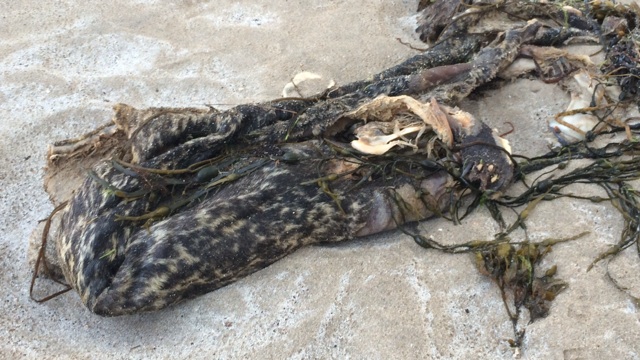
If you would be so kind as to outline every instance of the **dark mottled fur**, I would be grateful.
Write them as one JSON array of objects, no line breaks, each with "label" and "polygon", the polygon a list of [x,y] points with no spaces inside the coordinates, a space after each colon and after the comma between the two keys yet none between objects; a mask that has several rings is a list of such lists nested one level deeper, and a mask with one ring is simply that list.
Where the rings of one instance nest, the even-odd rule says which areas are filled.
[{"label": "dark mottled fur", "polygon": [[[102,315],[116,315],[159,309],[184,299],[194,297],[221,287],[272,263],[302,246],[318,242],[336,242],[351,239],[366,226],[373,208],[388,208],[398,223],[416,219],[416,214],[404,214],[395,202],[393,189],[405,184],[420,190],[422,181],[399,177],[386,182],[380,179],[368,183],[356,192],[344,193],[345,189],[353,184],[354,180],[335,181],[331,185],[333,191],[340,194],[340,204],[345,213],[339,210],[337,203],[314,182],[303,186],[299,184],[317,177],[318,160],[313,159],[315,149],[323,148],[318,142],[297,145],[310,157],[295,164],[270,162],[258,170],[217,192],[213,191],[183,208],[177,213],[152,225],[147,231],[138,224],[115,221],[115,214],[141,214],[144,201],[127,202],[107,193],[98,183],[89,179],[74,197],[63,219],[63,236],[59,241],[60,255],[69,266],[64,273],[67,280],[79,291],[83,301],[93,311]],[[134,179],[126,180],[106,162],[97,167],[99,175],[123,189],[138,182]],[[444,205],[445,201],[425,194],[425,201]],[[431,213],[422,208],[419,218],[429,217]],[[430,176],[435,179],[447,178],[442,172]],[[103,255],[113,248],[117,249],[113,256]]]},{"label": "dark mottled fur", "polygon": [[[429,50],[368,80],[352,83],[308,99],[292,99],[237,107],[224,112],[190,109],[158,109],[138,110],[125,106],[118,106],[115,122],[131,139],[119,154],[125,160],[146,168],[179,169],[220,155],[237,157],[239,163],[229,171],[266,159],[265,163],[233,182],[204,191],[206,183],[193,185],[195,174],[173,177],[184,183],[164,185],[137,199],[122,199],[94,178],[88,178],[74,194],[62,217],[62,226],[54,243],[61,259],[65,279],[81,296],[83,302],[95,313],[110,316],[160,309],[179,301],[211,291],[267,266],[302,246],[320,242],[336,242],[393,228],[403,223],[426,218],[447,205],[448,175],[441,171],[417,167],[403,169],[413,175],[377,176],[353,189],[356,180],[347,176],[328,183],[329,190],[313,180],[331,173],[324,159],[335,155],[321,139],[326,136],[338,141],[355,121],[344,121],[345,114],[380,95],[406,94],[453,105],[493,78],[514,60],[521,45],[543,38],[550,42],[558,38],[535,21],[503,33],[467,34],[466,29],[496,7],[486,7],[482,11],[457,21],[445,30],[443,39]],[[148,185],[144,174],[127,174],[115,169],[112,162],[106,160],[95,167],[95,174],[111,186],[132,193]],[[144,221],[118,220],[117,216],[143,216],[163,205],[171,205],[183,196],[200,194],[145,228]],[[472,146],[462,151],[464,166],[491,162],[485,156],[498,156],[495,147]],[[450,79],[431,79],[425,69],[469,61],[475,52],[475,57]],[[522,17],[536,13],[547,14],[545,5],[533,5],[526,2],[507,2],[506,6]],[[475,141],[474,132],[456,132],[458,145]],[[302,158],[294,162],[280,161],[288,150]],[[494,141],[479,122],[484,141]],[[506,186],[511,177],[505,177],[496,187]],[[162,183],[162,178],[149,176],[153,181]]]}]

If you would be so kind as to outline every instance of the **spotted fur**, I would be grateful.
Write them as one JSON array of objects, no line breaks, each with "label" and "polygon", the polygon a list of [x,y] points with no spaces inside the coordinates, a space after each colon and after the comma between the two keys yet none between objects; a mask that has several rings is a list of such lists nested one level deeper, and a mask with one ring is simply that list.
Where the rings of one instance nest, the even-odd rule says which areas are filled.
[{"label": "spotted fur", "polygon": [[[127,106],[117,106],[115,123],[128,140],[122,144],[117,156],[139,167],[159,169],[184,169],[203,160],[224,156],[238,160],[224,169],[231,173],[259,164],[232,181],[215,187],[199,181],[194,174],[160,177],[139,172],[122,172],[110,160],[99,162],[80,188],[75,191],[62,216],[61,227],[54,241],[66,281],[79,293],[84,304],[96,314],[111,316],[161,309],[174,303],[212,291],[267,266],[305,245],[322,242],[337,242],[390,229],[407,222],[424,219],[446,208],[454,185],[451,176],[441,167],[429,167],[430,159],[412,155],[410,163],[392,176],[383,171],[374,176],[365,173],[349,176],[343,171],[337,179],[321,180],[329,174],[327,157],[353,164],[361,159],[337,154],[331,141],[339,142],[356,122],[344,118],[345,114],[380,95],[406,94],[454,105],[478,87],[490,81],[516,58],[520,45],[533,42],[543,34],[540,23],[533,21],[500,34],[462,35],[468,26],[482,17],[477,14],[465,18],[446,31],[457,31],[430,50],[368,80],[346,85],[309,99],[287,99],[261,104],[242,105],[227,111],[188,109],[159,109],[137,110]],[[512,163],[500,162],[500,181],[494,183],[494,174],[477,173],[490,168],[492,157],[505,155],[497,149],[489,128],[479,122],[456,131],[460,172],[464,164],[488,191],[507,186],[512,176]],[[446,75],[437,66],[466,62],[478,48],[493,40],[467,64]],[[150,191],[132,199],[120,197],[112,189],[132,193],[148,187]],[[164,206],[172,209],[148,224],[145,217]],[[382,156],[367,159],[383,168],[395,160]],[[463,146],[479,140],[489,142],[491,146]],[[284,161],[288,152],[296,153],[297,161]],[[186,197],[187,201],[179,206],[171,206]]]}]

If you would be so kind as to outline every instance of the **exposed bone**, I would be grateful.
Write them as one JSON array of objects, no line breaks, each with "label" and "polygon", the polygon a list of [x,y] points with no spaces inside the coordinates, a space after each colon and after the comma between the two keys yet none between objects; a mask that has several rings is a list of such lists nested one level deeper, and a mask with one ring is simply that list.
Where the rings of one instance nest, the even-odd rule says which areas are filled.
[{"label": "exposed bone", "polygon": [[349,114],[347,116],[366,120],[374,120],[382,122],[389,122],[394,120],[399,114],[408,112],[414,114],[425,123],[421,126],[409,126],[388,135],[376,135],[370,129],[381,129],[381,127],[369,124],[362,127],[356,134],[358,139],[351,142],[352,147],[364,153],[380,155],[385,153],[395,146],[406,146],[415,147],[415,144],[397,140],[396,139],[414,132],[423,133],[426,129],[433,130],[442,141],[448,146],[453,146],[453,135],[446,117],[434,99],[429,103],[423,103],[408,96],[391,97],[387,96],[380,96]]},{"label": "exposed bone", "polygon": [[589,131],[593,130],[598,123],[598,118],[590,113],[572,113],[577,110],[584,109],[591,107],[593,98],[596,107],[603,104],[604,95],[605,91],[603,86],[599,86],[596,91],[596,83],[586,70],[581,70],[573,76],[571,81],[567,82],[568,87],[571,94],[571,102],[565,111],[555,118],[549,121],[549,126],[554,133],[561,141],[568,142],[577,142],[585,139],[585,134]]},{"label": "exposed bone", "polygon": [[370,125],[377,125],[374,123],[369,123],[357,129],[356,135],[358,139],[351,142],[353,148],[364,153],[380,155],[385,153],[395,146],[404,146],[415,147],[415,145],[405,141],[395,140],[401,137],[424,129],[426,126],[414,126],[405,128],[390,135],[381,136],[376,134],[379,127]]},{"label": "exposed bone", "polygon": [[[325,85],[321,84],[322,76],[318,74],[306,71],[304,71],[295,75],[291,81],[285,85],[282,91],[282,96],[286,98],[289,97],[306,97],[301,92],[300,86],[304,84],[310,94],[323,91],[324,90],[335,86],[335,81],[331,80]],[[303,92],[307,94],[307,91]]]}]

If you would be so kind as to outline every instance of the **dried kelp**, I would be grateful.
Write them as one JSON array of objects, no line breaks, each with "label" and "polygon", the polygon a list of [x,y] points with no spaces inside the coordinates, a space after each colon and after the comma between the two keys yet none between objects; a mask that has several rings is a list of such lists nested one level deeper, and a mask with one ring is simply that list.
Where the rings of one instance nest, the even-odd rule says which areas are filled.
[{"label": "dried kelp", "polygon": [[513,325],[514,337],[510,342],[512,347],[520,348],[526,331],[519,323],[522,306],[528,310],[530,323],[547,316],[550,308],[550,304],[560,292],[566,288],[567,284],[561,280],[555,278],[557,268],[555,265],[545,271],[543,276],[539,276],[537,266],[546,253],[550,251],[552,246],[558,243],[574,240],[585,234],[580,234],[571,238],[554,240],[546,240],[539,243],[524,242],[519,244],[504,242],[494,246],[491,249],[475,253],[477,266],[480,272],[492,278],[500,289],[505,307]]},{"label": "dried kelp", "polygon": [[[591,3],[594,19],[598,21],[601,35],[605,44],[606,60],[601,69],[603,75],[597,78],[593,69],[580,75],[593,77],[582,81],[584,90],[579,96],[586,100],[555,117],[567,116],[591,116],[590,125],[583,128],[560,122],[567,127],[559,131],[551,122],[552,129],[562,134],[558,137],[565,145],[535,159],[517,156],[516,179],[526,184],[527,190],[515,196],[506,195],[498,199],[487,198],[483,192],[471,189],[476,197],[465,209],[455,208],[450,212],[454,215],[462,211],[466,214],[472,209],[482,204],[486,206],[504,230],[496,236],[496,241],[472,241],[460,244],[448,245],[441,244],[430,238],[402,229],[422,246],[451,253],[474,252],[480,271],[493,279],[500,289],[509,316],[513,323],[514,337],[510,342],[513,347],[520,348],[526,329],[518,326],[522,306],[528,310],[530,322],[547,316],[550,302],[566,287],[565,283],[555,277],[555,266],[538,275],[537,263],[554,244],[578,238],[585,234],[580,234],[568,239],[550,240],[539,243],[522,242],[518,243],[510,242],[508,235],[516,229],[525,226],[525,220],[540,201],[551,201],[560,197],[568,197],[594,202],[610,202],[620,213],[624,220],[624,226],[619,241],[597,257],[587,270],[602,260],[613,258],[625,249],[634,245],[640,254],[640,212],[638,193],[632,182],[640,179],[640,166],[638,134],[640,127],[635,117],[624,117],[625,112],[615,112],[638,103],[637,85],[638,47],[636,26],[640,12],[637,6],[627,7],[612,4],[608,7],[597,1]],[[603,188],[607,196],[580,196],[564,189],[576,183],[589,184]],[[505,224],[500,208],[521,209],[515,222],[510,225]],[[559,72],[564,77],[581,68],[588,68],[590,64],[566,67],[568,58],[563,56],[561,65],[565,68]],[[592,159],[587,165],[563,172],[571,160],[577,159]],[[632,294],[612,277],[607,268],[607,275],[615,287],[625,292],[639,305],[640,299]],[[545,169],[550,169],[532,182],[528,181],[527,175]],[[609,92],[613,83],[620,86],[619,96],[614,96]],[[613,139],[601,139],[616,133],[624,134]],[[576,136],[573,143],[566,143],[567,136]],[[545,74],[535,62],[541,78]],[[578,103],[572,95],[572,103]]]}]

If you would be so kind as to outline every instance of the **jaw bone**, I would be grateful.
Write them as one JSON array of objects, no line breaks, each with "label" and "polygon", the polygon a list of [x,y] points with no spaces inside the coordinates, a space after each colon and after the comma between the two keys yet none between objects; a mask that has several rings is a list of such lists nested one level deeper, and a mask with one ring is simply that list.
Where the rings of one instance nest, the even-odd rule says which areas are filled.
[{"label": "jaw bone", "polygon": [[[396,147],[410,147],[418,150],[418,141],[425,131],[433,131],[435,135],[426,147],[426,157],[431,156],[433,143],[437,137],[447,148],[452,149],[457,145],[465,171],[462,175],[473,183],[477,183],[479,189],[497,195],[508,186],[513,178],[514,165],[508,155],[512,152],[509,143],[486,125],[468,113],[456,108],[440,105],[433,99],[428,103],[424,103],[407,96],[399,96],[395,97],[381,96],[353,111],[347,116],[370,122],[353,131],[358,139],[351,142],[353,148],[366,154],[381,155]],[[403,115],[405,120],[408,113],[417,116],[422,122],[402,123]],[[403,137],[417,132],[414,142],[410,142]]]},{"label": "jaw bone", "polygon": [[[396,146],[405,146],[417,148],[416,144],[403,140],[396,140],[402,138],[406,135],[417,132],[422,132],[426,129],[426,125],[409,126],[401,129],[398,123],[396,123],[392,134],[388,135],[384,135],[382,128],[376,123],[369,123],[357,129],[356,134],[359,140],[354,140],[351,144],[353,148],[363,153],[377,155],[381,155],[387,152],[392,148]],[[418,135],[415,142],[420,137]]]},{"label": "jaw bone", "polygon": [[[356,129],[355,134],[358,139],[351,142],[353,148],[366,154],[381,155],[398,146],[405,146],[417,148],[417,142],[424,132],[431,130],[450,148],[453,144],[453,135],[446,116],[436,101],[432,99],[430,103],[423,103],[408,96],[399,96],[395,97],[381,96],[355,110],[347,116],[361,119],[365,121],[374,120]],[[422,122],[412,122],[402,121],[402,114],[408,113],[417,116]],[[405,136],[413,133],[417,133],[413,143],[403,139]]]}]

